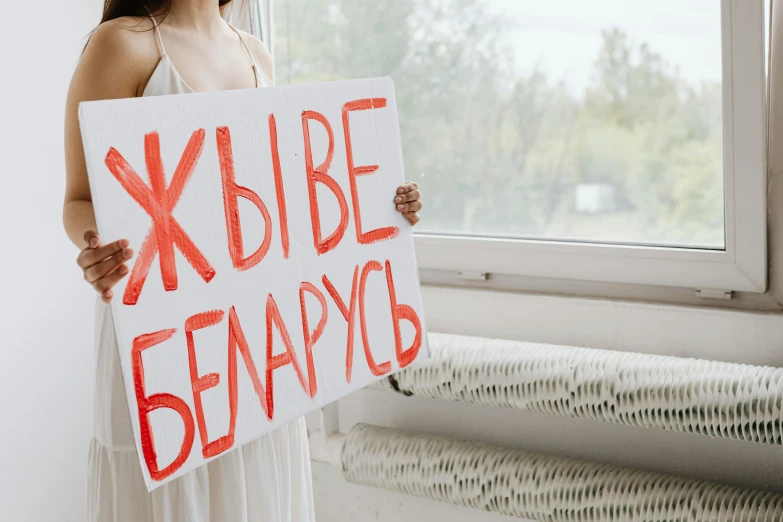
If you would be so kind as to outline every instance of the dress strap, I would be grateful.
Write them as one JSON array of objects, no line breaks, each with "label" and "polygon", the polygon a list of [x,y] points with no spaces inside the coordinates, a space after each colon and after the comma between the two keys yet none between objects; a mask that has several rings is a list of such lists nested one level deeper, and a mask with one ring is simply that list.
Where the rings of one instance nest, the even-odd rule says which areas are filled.
[{"label": "dress strap", "polygon": [[238,36],[243,49],[247,56],[250,61],[253,70],[257,88],[259,86],[258,75],[258,69],[254,59],[245,41],[240,32],[236,29],[230,24],[227,24]]},{"label": "dress strap", "polygon": [[157,42],[161,56],[161,57],[166,56],[166,53],[161,34],[157,20],[145,6],[145,9],[147,12],[151,21],[152,21],[156,35]]}]

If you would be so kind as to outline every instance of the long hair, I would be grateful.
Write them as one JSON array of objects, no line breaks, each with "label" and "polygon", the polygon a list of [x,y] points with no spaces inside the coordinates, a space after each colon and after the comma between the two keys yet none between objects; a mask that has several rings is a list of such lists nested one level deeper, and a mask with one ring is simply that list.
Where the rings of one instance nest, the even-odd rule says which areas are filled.
[{"label": "long hair", "polygon": [[[102,23],[125,16],[144,17],[148,16],[148,11],[155,15],[159,22],[165,19],[170,10],[171,6],[173,0],[105,0],[101,21]],[[233,0],[219,0],[219,6],[222,8]]]},{"label": "long hair", "polygon": [[[166,17],[170,11],[173,0],[105,0],[101,21],[99,25],[118,18],[127,16],[138,17],[148,17],[151,12],[155,16],[157,23],[162,22]],[[219,6],[222,12],[223,8],[234,0],[219,0]],[[87,40],[82,49],[83,54],[91,38],[93,30],[87,35]]]}]

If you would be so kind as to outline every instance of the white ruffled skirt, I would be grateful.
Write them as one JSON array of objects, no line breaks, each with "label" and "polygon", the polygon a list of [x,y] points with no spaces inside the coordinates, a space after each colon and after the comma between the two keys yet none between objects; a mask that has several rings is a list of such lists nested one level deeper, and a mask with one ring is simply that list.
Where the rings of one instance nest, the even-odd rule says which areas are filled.
[{"label": "white ruffled skirt", "polygon": [[87,504],[88,522],[311,522],[315,520],[313,504],[309,451],[304,419],[300,419],[280,428],[150,492],[146,490],[135,448],[120,366],[110,307],[98,300],[96,311],[96,376],[94,422],[94,437],[90,444],[88,469]]}]

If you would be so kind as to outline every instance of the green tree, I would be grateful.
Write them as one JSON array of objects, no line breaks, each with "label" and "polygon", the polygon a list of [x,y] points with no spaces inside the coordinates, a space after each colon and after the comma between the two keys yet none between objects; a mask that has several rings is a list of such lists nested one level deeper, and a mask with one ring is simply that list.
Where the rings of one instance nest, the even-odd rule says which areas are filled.
[{"label": "green tree", "polygon": [[[398,0],[381,4],[359,0],[276,0],[276,54],[279,80],[295,83],[390,75],[395,81],[407,177],[418,180],[426,194],[426,217],[421,228],[431,231],[673,244],[723,244],[721,85],[690,86],[673,66],[644,43],[637,43],[617,28],[606,31],[594,64],[591,83],[584,94],[575,93],[537,70],[523,72],[515,65],[514,50],[508,43],[514,24],[488,8],[487,0]],[[597,183],[613,187],[617,194],[613,213],[577,214],[574,202],[578,187]]]}]

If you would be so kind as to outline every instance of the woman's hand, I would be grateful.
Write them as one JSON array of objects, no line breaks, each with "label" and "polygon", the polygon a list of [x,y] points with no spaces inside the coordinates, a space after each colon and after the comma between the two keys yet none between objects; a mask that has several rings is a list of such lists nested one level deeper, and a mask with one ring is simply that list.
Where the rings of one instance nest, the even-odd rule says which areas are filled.
[{"label": "woman's hand", "polygon": [[115,284],[128,274],[129,270],[125,264],[133,255],[132,249],[128,248],[129,242],[124,239],[102,246],[96,232],[89,231],[84,234],[84,239],[88,246],[81,251],[77,259],[77,263],[83,270],[85,279],[100,294],[103,301],[109,303],[114,295],[111,289]]},{"label": "woman's hand", "polygon": [[416,182],[406,182],[397,189],[397,194],[394,199],[395,205],[398,211],[402,212],[403,216],[410,221],[411,225],[416,225],[420,219],[418,213],[422,207],[422,203],[420,199],[421,195]]}]

